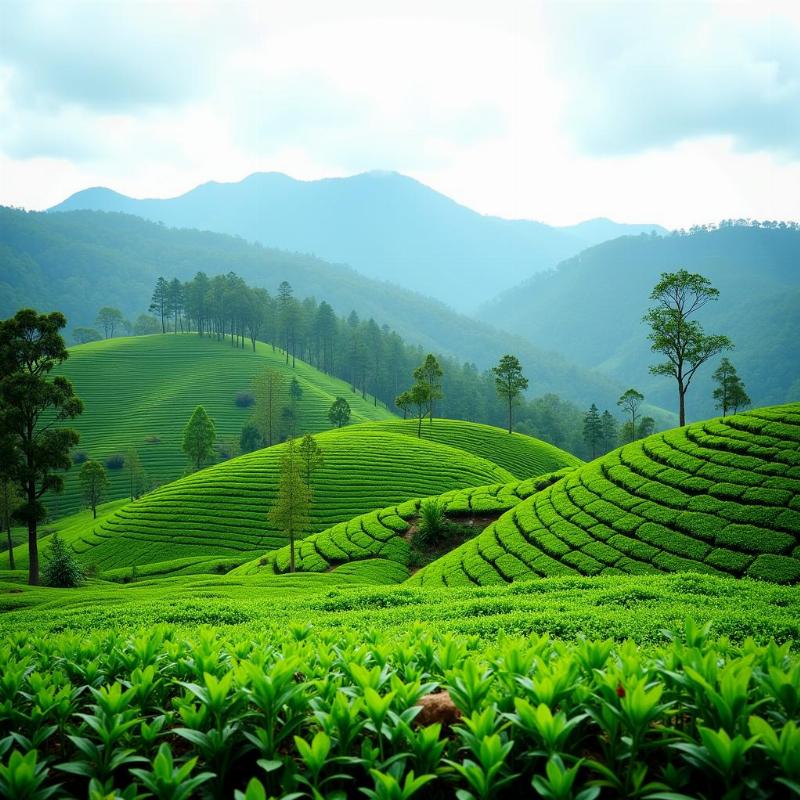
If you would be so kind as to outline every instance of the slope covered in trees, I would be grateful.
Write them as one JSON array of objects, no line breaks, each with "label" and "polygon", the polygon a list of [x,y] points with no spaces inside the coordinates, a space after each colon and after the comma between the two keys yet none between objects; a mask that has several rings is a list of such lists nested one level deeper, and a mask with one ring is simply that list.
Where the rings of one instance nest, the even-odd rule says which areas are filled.
[{"label": "slope covered in trees", "polygon": [[[800,232],[797,225],[727,223],[713,229],[701,228],[675,235],[626,237],[600,244],[559,265],[557,269],[533,276],[525,283],[497,297],[482,308],[479,316],[546,347],[556,349],[584,367],[593,367],[627,385],[637,386],[652,402],[667,408],[675,408],[674,388],[668,380],[648,375],[647,365],[655,362],[646,338],[647,329],[641,321],[651,291],[662,272],[673,272],[680,267],[705,275],[720,292],[719,300],[706,306],[698,315],[707,331],[730,336],[736,349],[727,355],[735,365],[755,406],[779,403],[800,399],[800,364],[795,349],[800,337]],[[688,398],[689,418],[698,419],[714,414],[711,377],[718,359],[699,372]]]},{"label": "slope covered in trees", "polygon": [[783,583],[800,582],[800,404],[788,404],[695,424],[637,441],[573,471],[547,489],[518,504],[473,539],[416,574],[411,581],[423,585],[481,585],[559,575],[611,575],[693,571],[751,577]]},{"label": "slope covered in trees", "polygon": [[315,297],[317,302],[326,301],[340,317],[355,311],[360,320],[373,319],[380,330],[385,324],[412,345],[476,365],[479,372],[494,364],[499,356],[511,350],[520,358],[530,379],[531,395],[554,393],[577,402],[610,403],[623,388],[589,370],[576,367],[557,354],[456,313],[442,303],[402,288],[404,277],[398,273],[392,284],[369,279],[345,266],[334,265],[306,255],[262,247],[231,236],[193,230],[175,230],[128,215],[87,211],[51,214],[0,208],[0,318],[12,315],[19,307],[58,308],[66,315],[69,329],[94,325],[99,308],[115,305],[131,320],[148,308],[157,279],[161,276],[187,281],[201,271],[211,276],[234,272],[251,285],[275,292],[282,281],[289,280],[297,298]]},{"label": "slope covered in trees", "polygon": [[[218,451],[221,444],[221,456],[236,455],[242,429],[252,418],[255,405],[241,405],[252,401],[254,379],[269,368],[282,378],[276,390],[275,441],[283,439],[293,426],[295,433],[322,431],[332,426],[326,414],[336,396],[347,395],[353,422],[385,419],[394,416],[383,406],[363,399],[344,383],[298,360],[294,369],[286,365],[284,355],[259,342],[254,350],[231,347],[230,343],[190,334],[157,335],[109,339],[72,348],[70,357],[57,371],[67,377],[84,403],[85,412],[73,422],[81,437],[77,451],[87,458],[117,466],[107,469],[111,482],[108,498],[118,498],[130,493],[130,450],[136,450],[146,477],[144,488],[176,479],[185,473],[189,464],[182,448],[182,430],[197,406],[202,405],[216,424]],[[64,494],[49,494],[45,500],[52,517],[79,510],[81,501],[76,464],[67,473]],[[303,394],[294,402],[291,396],[291,381],[295,377]],[[293,423],[281,411],[294,408]],[[110,459],[120,455],[122,464]]]},{"label": "slope covered in trees", "polygon": [[314,254],[325,260],[348,264],[370,278],[398,283],[439,299],[461,310],[470,310],[485,298],[487,264],[497,290],[514,285],[533,271],[548,268],[589,245],[627,233],[661,228],[653,225],[629,226],[598,219],[562,230],[536,222],[504,219],[478,214],[413,179],[393,172],[373,172],[347,177],[300,182],[280,173],[258,173],[236,183],[206,183],[177,198],[137,200],[100,187],[79,192],[55,207],[56,211],[85,209],[126,212],[172,226],[216,231],[236,235],[273,247]]}]

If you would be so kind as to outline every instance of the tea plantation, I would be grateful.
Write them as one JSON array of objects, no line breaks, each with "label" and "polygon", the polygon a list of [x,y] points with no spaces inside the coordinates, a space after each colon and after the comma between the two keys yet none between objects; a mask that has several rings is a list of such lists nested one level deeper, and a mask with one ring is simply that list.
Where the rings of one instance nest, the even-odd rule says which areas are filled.
[{"label": "tea plantation", "polygon": [[[275,497],[283,444],[221,463],[162,487],[79,530],[71,527],[66,537],[84,565],[95,565],[103,571],[151,564],[158,575],[195,568],[204,558],[228,568],[286,544],[284,536],[269,526],[266,515]],[[389,504],[440,493],[453,489],[509,482],[516,476],[499,465],[469,451],[435,441],[384,430],[381,425],[355,425],[322,433],[317,438],[325,459],[323,467],[314,474],[311,533]],[[559,466],[576,462],[572,456],[529,437],[514,437],[513,452],[523,463]],[[449,431],[462,434],[454,440],[470,448],[484,436],[495,438],[502,432],[485,426],[476,426],[478,435],[468,436],[472,423],[450,423]],[[20,567],[27,563],[24,545],[15,549]]]},{"label": "tea plantation", "polygon": [[696,424],[655,435],[626,446],[573,471],[551,487],[518,504],[475,538],[418,573],[411,580],[420,584],[453,586],[498,583],[535,576],[645,574],[690,571],[751,577],[783,583],[796,583],[800,574],[800,404],[789,404]]},{"label": "tea plantation", "polygon": [[[58,371],[70,379],[84,403],[84,413],[73,422],[82,435],[78,450],[100,462],[136,447],[148,478],[158,483],[174,480],[185,473],[188,461],[181,448],[182,430],[196,405],[203,405],[216,424],[218,438],[233,438],[238,442],[242,427],[248,422],[253,409],[236,406],[237,393],[249,393],[255,376],[267,368],[279,371],[283,377],[280,404],[288,404],[291,378],[296,377],[304,393],[297,404],[298,431],[315,432],[330,428],[327,412],[336,396],[345,396],[351,406],[353,423],[394,417],[385,407],[364,400],[345,383],[298,361],[295,370],[285,364],[284,354],[262,343],[242,349],[197,334],[158,335],[116,338],[73,347],[67,360]],[[76,511],[81,507],[76,468],[67,473],[64,494],[47,496],[48,509],[53,518]],[[124,497],[129,490],[124,469],[109,469],[111,498]]]}]

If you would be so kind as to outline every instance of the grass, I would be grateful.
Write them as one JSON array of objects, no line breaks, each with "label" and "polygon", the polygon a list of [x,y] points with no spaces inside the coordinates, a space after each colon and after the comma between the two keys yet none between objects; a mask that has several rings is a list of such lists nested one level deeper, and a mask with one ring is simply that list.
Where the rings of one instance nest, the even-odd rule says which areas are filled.
[{"label": "grass", "polygon": [[[284,376],[282,403],[288,405],[290,380],[296,377],[304,393],[298,404],[298,432],[317,432],[330,428],[327,412],[336,395],[345,396],[352,408],[352,422],[389,419],[394,416],[384,407],[364,400],[345,383],[298,361],[295,370],[285,364],[284,355],[261,343],[241,349],[196,334],[160,335],[117,338],[74,347],[59,371],[71,380],[84,405],[84,414],[73,422],[82,435],[78,450],[99,461],[136,447],[148,477],[159,485],[184,475],[188,462],[181,448],[182,430],[196,405],[203,405],[217,426],[217,436],[238,439],[242,428],[249,420],[253,410],[236,406],[236,393],[249,391],[255,375],[267,368],[279,370]],[[67,473],[65,491],[60,495],[48,495],[46,502],[52,518],[77,512],[82,506],[77,478],[77,465]],[[111,482],[109,499],[124,497],[129,490],[124,468],[108,471]]]},{"label": "grass", "polygon": [[693,571],[722,575],[747,576],[783,583],[796,583],[800,575],[800,404],[788,404],[701,423],[655,435],[624,447],[567,474],[562,480],[514,507],[476,537],[414,575],[411,581],[424,586],[485,585],[530,578],[564,575],[614,575]]}]

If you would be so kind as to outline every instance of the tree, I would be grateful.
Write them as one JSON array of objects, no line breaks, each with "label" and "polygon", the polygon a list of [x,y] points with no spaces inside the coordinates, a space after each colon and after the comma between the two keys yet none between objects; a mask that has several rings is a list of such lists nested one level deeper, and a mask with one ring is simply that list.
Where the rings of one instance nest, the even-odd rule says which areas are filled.
[{"label": "tree", "polygon": [[500,360],[497,366],[492,368],[495,378],[495,386],[498,396],[507,400],[508,416],[508,433],[512,434],[513,426],[512,409],[517,398],[528,386],[528,379],[523,376],[520,362],[514,355],[505,354]]},{"label": "tree", "polygon": [[332,404],[329,410],[328,417],[332,424],[339,428],[348,423],[351,417],[351,409],[346,399],[341,397],[337,397]]},{"label": "tree", "polygon": [[55,533],[50,540],[49,550],[45,555],[45,563],[43,571],[44,582],[46,586],[58,588],[73,588],[79,585],[84,579],[84,574],[67,545],[58,533]]},{"label": "tree", "polygon": [[77,327],[73,329],[72,334],[74,340],[76,344],[83,344],[95,341],[99,341],[103,338],[99,332],[94,328],[82,327]]},{"label": "tree", "polygon": [[149,314],[140,314],[136,319],[133,325],[132,331],[134,335],[138,336],[154,334],[158,333],[160,329],[159,319]]},{"label": "tree", "polygon": [[9,558],[9,570],[15,570],[14,547],[12,537],[11,525],[12,517],[22,501],[17,487],[7,475],[0,477],[0,521],[5,532],[6,530]]},{"label": "tree", "polygon": [[720,352],[733,348],[733,342],[725,335],[706,335],[699,322],[690,318],[709,302],[718,299],[719,293],[704,276],[681,269],[675,273],[662,273],[661,278],[650,295],[650,299],[657,302],[656,306],[649,309],[643,318],[652,328],[647,338],[651,341],[651,350],[666,356],[666,361],[650,367],[650,374],[672,376],[678,385],[680,427],[686,424],[685,398],[694,376],[701,365]]},{"label": "tree", "polygon": [[427,383],[417,382],[412,387],[407,393],[410,406],[416,409],[416,413],[418,424],[418,438],[421,438],[422,421],[429,407],[430,401],[429,393],[431,389]]},{"label": "tree", "polygon": [[127,470],[129,486],[129,493],[131,501],[140,497],[144,491],[146,483],[146,474],[142,466],[138,451],[134,448],[130,448],[125,459],[125,465]]},{"label": "tree", "polygon": [[67,359],[69,355],[60,331],[67,324],[64,316],[58,312],[41,315],[30,309],[22,309],[12,318],[0,322],[0,454],[7,473],[23,489],[23,502],[14,515],[28,525],[29,583],[36,586],[39,582],[38,523],[46,514],[41,498],[48,490],[61,491],[64,479],[54,471],[66,470],[71,466],[70,451],[79,442],[79,434],[73,429],[57,427],[58,423],[77,416],[83,411],[83,404],[75,394],[71,384],[64,376],[48,377],[53,368]]},{"label": "tree", "polygon": [[281,470],[276,500],[269,512],[269,521],[289,538],[290,552],[290,572],[295,573],[295,537],[308,529],[310,518],[310,492],[302,477],[300,470],[301,465],[294,440],[290,439],[286,443],[281,462]]},{"label": "tree", "polygon": [[395,398],[395,405],[403,411],[403,420],[407,419],[408,415],[408,412],[412,405],[411,395],[409,391],[404,391]]},{"label": "tree", "polygon": [[293,415],[296,417],[297,411],[297,405],[303,397],[303,390],[299,382],[296,377],[293,377],[290,384],[290,390],[289,392]]},{"label": "tree", "polygon": [[162,333],[166,333],[166,318],[168,313],[170,292],[169,284],[164,277],[159,277],[156,284],[148,310],[152,313],[154,313],[160,318],[161,322]]},{"label": "tree", "polygon": [[652,417],[646,416],[641,419],[641,420],[637,429],[637,438],[645,438],[651,435],[655,430],[655,421]]},{"label": "tree", "polygon": [[303,467],[303,477],[310,490],[313,475],[316,470],[324,466],[324,461],[323,452],[313,435],[307,433],[303,437],[298,447],[299,454]]},{"label": "tree", "polygon": [[97,506],[102,500],[105,495],[109,482],[105,467],[100,462],[93,460],[87,460],[82,466],[79,473],[79,480],[81,485],[83,497],[86,504],[92,511],[95,520]]},{"label": "tree", "polygon": [[601,436],[604,452],[608,452],[614,445],[617,439],[617,423],[613,415],[606,409],[601,416]]},{"label": "tree", "polygon": [[103,329],[105,339],[113,338],[116,329],[123,324],[123,316],[120,310],[112,307],[103,307],[98,312],[95,324],[100,325]]},{"label": "tree", "polygon": [[178,328],[178,324],[184,309],[184,295],[183,284],[176,278],[175,278],[168,284],[167,291],[167,303],[166,301],[167,310],[172,314],[174,322],[174,333],[177,334]]},{"label": "tree", "polygon": [[249,453],[261,448],[263,445],[263,439],[258,427],[252,424],[247,424],[242,429],[239,441],[240,453]]},{"label": "tree", "polygon": [[592,455],[592,459],[596,458],[598,445],[602,438],[602,424],[600,415],[594,402],[584,416],[584,422],[583,431],[584,439],[591,449]]},{"label": "tree", "polygon": [[431,425],[432,423],[435,400],[443,398],[441,379],[443,375],[443,371],[435,355],[428,353],[422,365],[415,369],[413,375],[416,382],[423,384],[427,387],[428,414]]},{"label": "tree", "polygon": [[215,426],[202,406],[197,406],[184,429],[183,442],[183,450],[194,464],[195,470],[199,470],[202,466],[214,454],[214,444],[216,435]]},{"label": "tree", "polygon": [[724,418],[730,409],[735,413],[741,408],[750,405],[751,401],[745,390],[745,385],[739,377],[735,368],[728,358],[723,357],[719,366],[712,376],[718,386],[713,392],[713,398],[716,402],[716,408],[721,409]]},{"label": "tree", "polygon": [[268,369],[256,378],[253,388],[255,399],[253,415],[253,420],[267,446],[272,446],[278,426],[280,411],[280,395],[283,384],[283,377],[279,371]]},{"label": "tree", "polygon": [[625,413],[630,415],[630,427],[625,426],[625,430],[630,432],[631,437],[628,441],[633,441],[636,437],[636,421],[638,414],[639,408],[644,400],[644,396],[635,389],[631,388],[623,393],[618,400],[617,404]]}]

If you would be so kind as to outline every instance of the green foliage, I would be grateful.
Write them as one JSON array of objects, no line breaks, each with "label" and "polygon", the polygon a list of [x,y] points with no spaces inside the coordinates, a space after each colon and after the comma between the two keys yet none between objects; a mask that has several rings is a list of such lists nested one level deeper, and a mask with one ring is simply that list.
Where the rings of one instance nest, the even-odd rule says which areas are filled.
[{"label": "green foliage", "polygon": [[[647,649],[628,641],[583,638],[570,643],[543,636],[491,635],[487,640],[415,626],[391,634],[378,629],[289,623],[276,617],[274,624],[245,631],[160,625],[128,631],[7,635],[0,649],[0,701],[7,710],[0,790],[8,798],[45,798],[52,795],[187,798],[203,792],[245,798],[367,796],[376,800],[404,800],[424,790],[461,799],[527,795],[532,785],[538,796],[555,800],[591,800],[601,795],[633,797],[725,796],[740,787],[793,787],[800,776],[797,687],[800,664],[788,646],[768,641],[714,639],[708,627],[689,620]],[[445,690],[461,717],[448,731],[439,723],[419,725],[420,701]],[[377,607],[366,604],[363,610],[375,619]],[[342,601],[358,599],[352,592],[339,596]]]},{"label": "green foliage", "polygon": [[56,588],[74,588],[82,582],[84,575],[83,571],[75,559],[74,555],[61,537],[56,533],[49,539],[49,548],[45,555],[44,565],[42,571],[42,577],[44,585]]},{"label": "green foliage", "polygon": [[252,424],[247,424],[242,428],[239,440],[239,448],[242,454],[253,452],[263,446],[263,438],[258,428]]},{"label": "green foliage", "polygon": [[305,465],[294,441],[290,439],[286,444],[281,460],[281,468],[277,496],[269,514],[269,520],[276,528],[284,533],[289,541],[290,553],[290,572],[295,572],[295,538],[307,532],[310,518],[311,492],[303,477],[302,470]]},{"label": "green foliage", "polygon": [[436,499],[423,501],[420,506],[418,524],[413,543],[418,548],[428,547],[437,543],[448,534],[448,521],[445,515],[445,506]]},{"label": "green foliage", "polygon": [[723,417],[730,411],[734,413],[750,405],[751,401],[745,390],[745,386],[732,363],[726,358],[722,358],[719,366],[712,376],[714,381],[717,385],[713,392],[716,407],[722,411]]},{"label": "green foliage", "polygon": [[87,460],[81,467],[79,474],[79,478],[82,489],[84,502],[92,511],[94,519],[96,517],[96,510],[98,505],[104,498],[109,483],[106,471],[104,467],[100,462],[92,460]]},{"label": "green foliage", "polygon": [[29,583],[38,584],[39,575],[37,525],[47,514],[40,498],[48,491],[60,491],[64,481],[58,471],[71,467],[70,450],[79,442],[79,435],[75,430],[60,427],[56,424],[77,417],[83,410],[83,404],[75,394],[71,383],[62,376],[49,377],[54,368],[69,357],[60,332],[67,322],[61,313],[40,314],[30,309],[22,309],[12,318],[0,322],[0,457],[5,477],[9,477],[22,487],[25,502],[14,513],[28,525]]},{"label": "green foliage", "polygon": [[707,335],[698,321],[690,318],[709,302],[718,299],[719,293],[704,276],[681,269],[674,273],[662,273],[661,278],[652,291],[649,298],[658,304],[647,311],[643,319],[651,328],[648,338],[653,352],[663,354],[667,360],[650,368],[651,374],[670,376],[677,380],[679,397],[679,425],[685,425],[685,395],[698,369],[713,356],[724,350],[732,349],[733,344],[725,335]]},{"label": "green foliage", "polygon": [[498,396],[506,401],[508,410],[508,432],[512,433],[513,423],[512,413],[514,404],[519,396],[529,385],[528,379],[523,375],[521,365],[518,358],[513,355],[507,354],[502,356],[497,366],[492,368],[495,378],[495,386]]},{"label": "green foliage", "polygon": [[213,454],[216,435],[216,427],[202,406],[197,406],[185,427],[183,433],[183,449],[194,465],[195,470],[199,470],[205,462],[209,460]]},{"label": "green foliage", "polygon": [[337,397],[331,405],[328,414],[329,421],[339,429],[349,422],[351,417],[351,409],[350,405],[346,399],[342,397]]}]

